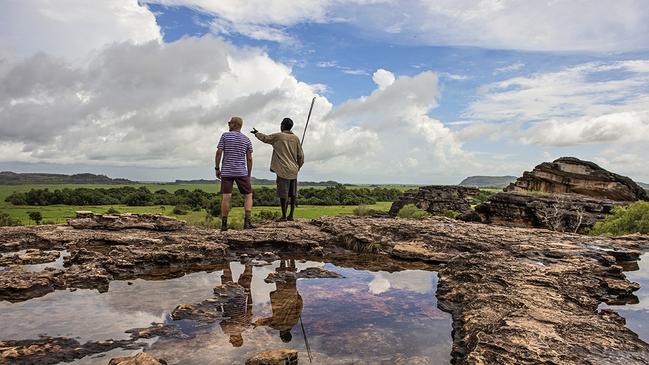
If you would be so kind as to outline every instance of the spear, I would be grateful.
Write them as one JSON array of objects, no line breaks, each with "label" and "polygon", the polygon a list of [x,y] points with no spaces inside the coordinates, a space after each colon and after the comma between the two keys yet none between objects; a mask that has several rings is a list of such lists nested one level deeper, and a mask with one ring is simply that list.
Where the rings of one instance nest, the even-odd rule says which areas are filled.
[{"label": "spear", "polygon": [[306,132],[314,105],[314,104],[316,97],[313,97],[310,107],[306,123],[304,130],[302,139],[301,141],[301,145],[303,145],[304,140]]}]

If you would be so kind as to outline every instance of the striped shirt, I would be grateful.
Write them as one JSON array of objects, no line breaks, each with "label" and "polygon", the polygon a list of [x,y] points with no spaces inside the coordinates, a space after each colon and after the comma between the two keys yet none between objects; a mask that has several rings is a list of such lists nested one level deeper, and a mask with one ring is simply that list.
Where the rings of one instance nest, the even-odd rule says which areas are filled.
[{"label": "striped shirt", "polygon": [[223,158],[221,168],[221,175],[227,177],[237,177],[248,176],[248,173],[246,159],[246,154],[253,151],[250,139],[239,131],[230,131],[222,134],[217,148],[223,150]]}]

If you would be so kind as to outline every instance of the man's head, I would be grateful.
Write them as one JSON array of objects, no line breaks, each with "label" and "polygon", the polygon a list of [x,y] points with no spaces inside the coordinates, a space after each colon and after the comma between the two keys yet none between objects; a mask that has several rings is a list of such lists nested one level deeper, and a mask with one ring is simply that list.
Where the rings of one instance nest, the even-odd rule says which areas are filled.
[{"label": "man's head", "polygon": [[240,335],[230,335],[230,337],[229,341],[232,345],[234,347],[241,347],[243,344],[243,337]]},{"label": "man's head", "polygon": [[231,131],[240,131],[242,127],[243,123],[243,121],[241,117],[232,117],[228,123],[229,129]]},{"label": "man's head", "polygon": [[292,340],[292,336],[290,330],[281,330],[280,333],[280,337],[283,342],[286,343],[290,342]]},{"label": "man's head", "polygon": [[284,118],[281,123],[281,131],[290,131],[292,128],[294,123],[293,122],[290,118]]}]

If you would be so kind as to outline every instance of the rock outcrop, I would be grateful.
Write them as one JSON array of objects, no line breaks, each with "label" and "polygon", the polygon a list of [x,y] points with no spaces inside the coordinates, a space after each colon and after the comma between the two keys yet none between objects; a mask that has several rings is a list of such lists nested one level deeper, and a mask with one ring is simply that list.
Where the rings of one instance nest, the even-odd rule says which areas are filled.
[{"label": "rock outcrop", "polygon": [[[597,199],[575,194],[559,194],[537,195],[510,193],[496,193],[485,202],[475,207],[475,211],[480,217],[480,222],[518,227],[526,227],[545,228],[557,231],[568,232],[585,232],[598,221],[605,219],[607,215],[611,214],[614,207],[625,204],[623,203],[605,199]],[[474,215],[459,218],[468,221],[476,221]]]},{"label": "rock outcrop", "polygon": [[573,193],[600,199],[606,199],[618,201],[627,201],[648,200],[647,192],[629,178],[608,171],[589,161],[585,161],[572,157],[562,157],[550,163],[546,162],[539,164],[530,172],[524,172],[523,176],[504,189],[509,192],[536,191],[551,193]]},{"label": "rock outcrop", "polygon": [[128,357],[124,357],[114,358],[109,361],[108,365],[166,365],[167,362],[161,361],[146,353],[142,352],[132,356]]},{"label": "rock outcrop", "polygon": [[[67,287],[74,276],[89,272],[89,283],[105,274],[106,280],[173,276],[195,271],[223,269],[223,264],[245,253],[247,258],[289,254],[309,260],[316,251],[334,264],[341,262],[351,267],[386,271],[415,268],[438,271],[438,306],[453,316],[453,350],[451,355],[455,364],[487,363],[491,364],[538,363],[583,364],[649,364],[649,346],[624,325],[624,319],[611,310],[597,310],[600,303],[618,304],[638,300],[632,294],[640,287],[625,278],[622,266],[638,259],[641,250],[649,250],[649,239],[640,235],[612,239],[540,230],[468,223],[441,217],[420,220],[342,217],[332,217],[309,221],[272,223],[253,230],[221,232],[186,226],[171,232],[143,229],[77,229],[70,226],[0,227],[0,249],[7,251],[7,247],[50,249],[61,244],[70,254],[63,268],[41,272],[25,277],[21,285],[27,286],[31,283],[42,291]],[[1,339],[0,359],[14,363],[56,363],[91,353],[86,346],[72,341]],[[99,341],[100,349],[134,347],[136,338],[150,336],[182,336],[177,329],[158,324],[146,329],[133,329],[131,340]],[[178,308],[173,314],[200,322],[202,317],[210,323],[222,317],[220,307],[203,302],[193,307]],[[22,293],[16,294],[13,281],[0,281],[0,291],[6,300],[23,300]],[[230,295],[238,296],[243,288],[216,287],[213,301],[221,303]],[[38,362],[52,357],[53,362]]]},{"label": "rock outcrop", "polygon": [[78,211],[76,219],[69,219],[68,224],[73,227],[79,229],[102,229],[111,230],[134,229],[146,229],[160,231],[174,231],[182,228],[186,224],[176,219],[167,217],[163,215],[153,214],[130,214],[112,215],[96,214],[92,212],[82,211]]},{"label": "rock outcrop", "polygon": [[250,358],[244,363],[247,365],[298,365],[298,351],[291,349],[281,349],[275,350],[262,352],[257,354]]},{"label": "rock outcrop", "polygon": [[457,186],[435,185],[433,186],[425,186],[421,187],[416,191],[410,191],[406,192],[402,195],[393,203],[389,212],[389,216],[396,216],[403,207],[408,204],[413,204],[419,208],[431,213],[437,213],[447,211],[452,211],[461,213],[470,209],[471,203],[473,198],[480,194],[479,189],[473,187]]}]

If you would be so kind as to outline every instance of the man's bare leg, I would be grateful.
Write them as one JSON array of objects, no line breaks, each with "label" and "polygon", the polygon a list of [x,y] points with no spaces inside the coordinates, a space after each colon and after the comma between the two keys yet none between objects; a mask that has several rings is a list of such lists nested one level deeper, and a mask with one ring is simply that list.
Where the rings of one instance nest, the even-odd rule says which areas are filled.
[{"label": "man's bare leg", "polygon": [[231,202],[231,198],[232,194],[224,194],[226,193],[222,194],[221,209],[222,224],[221,229],[223,231],[227,230],[227,223],[228,215],[230,210]]},{"label": "man's bare leg", "polygon": [[296,198],[295,196],[291,196],[290,199],[290,211],[287,220],[292,221],[294,220],[294,212],[296,204]]}]

